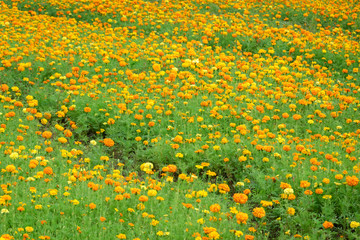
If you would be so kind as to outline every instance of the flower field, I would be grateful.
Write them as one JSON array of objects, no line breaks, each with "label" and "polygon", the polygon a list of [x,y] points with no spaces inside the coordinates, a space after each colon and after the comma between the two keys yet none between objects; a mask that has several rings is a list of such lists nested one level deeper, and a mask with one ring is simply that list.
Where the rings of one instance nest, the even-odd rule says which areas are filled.
[{"label": "flower field", "polygon": [[2,0],[0,11],[0,240],[17,239],[151,239],[192,239],[197,240],[220,239],[359,239],[360,233],[360,43],[360,6],[357,0],[186,0],[182,1],[172,0]]}]

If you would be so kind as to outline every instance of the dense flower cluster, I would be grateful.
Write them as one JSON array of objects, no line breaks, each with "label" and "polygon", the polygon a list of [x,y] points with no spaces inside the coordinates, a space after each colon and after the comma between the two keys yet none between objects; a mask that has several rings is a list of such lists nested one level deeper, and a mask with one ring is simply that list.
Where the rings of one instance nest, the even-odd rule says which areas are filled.
[{"label": "dense flower cluster", "polygon": [[128,0],[121,1],[91,0],[84,1],[68,0],[15,1],[5,0],[0,3],[0,184],[0,239],[68,239],[72,238],[111,239],[288,239],[292,238],[315,239],[356,239],[360,232],[360,217],[356,203],[360,202],[359,186],[360,168],[359,131],[360,86],[359,3],[354,0],[324,1],[272,0],[255,1],[235,0],[164,1]]}]

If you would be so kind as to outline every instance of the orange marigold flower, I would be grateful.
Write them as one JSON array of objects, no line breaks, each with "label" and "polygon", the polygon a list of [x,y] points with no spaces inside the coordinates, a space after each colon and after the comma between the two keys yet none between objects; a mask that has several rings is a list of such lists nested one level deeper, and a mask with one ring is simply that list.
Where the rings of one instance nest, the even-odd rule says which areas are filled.
[{"label": "orange marigold flower", "polygon": [[84,110],[84,112],[88,113],[91,112],[91,108],[89,107],[85,107]]},{"label": "orange marigold flower", "polygon": [[245,240],[253,240],[255,237],[251,235],[245,235]]},{"label": "orange marigold flower", "polygon": [[252,192],[251,191],[250,189],[246,189],[242,192],[246,195],[248,195]]},{"label": "orange marigold flower", "polygon": [[193,205],[189,203],[182,203],[183,206],[189,209],[191,208],[191,209],[195,207],[191,206]]},{"label": "orange marigold flower", "polygon": [[281,181],[280,187],[281,189],[292,188],[290,184],[282,182]]},{"label": "orange marigold flower", "polygon": [[58,138],[58,141],[61,143],[66,143],[67,141],[67,139],[63,137],[59,137],[61,138]]},{"label": "orange marigold flower", "polygon": [[115,143],[114,142],[111,138],[105,138],[103,141],[104,145],[108,147],[110,147],[114,146]]},{"label": "orange marigold flower", "polygon": [[315,193],[318,194],[323,194],[323,189],[319,188],[315,190]]},{"label": "orange marigold flower", "polygon": [[346,178],[346,182],[348,186],[354,186],[358,185],[359,181],[359,179],[355,176],[347,176]]},{"label": "orange marigold flower", "polygon": [[139,201],[142,202],[147,202],[148,201],[148,197],[144,195],[143,195],[139,197]]},{"label": "orange marigold flower", "polygon": [[266,216],[265,209],[262,207],[256,207],[258,208],[254,208],[252,213],[255,217],[260,218],[262,218]]},{"label": "orange marigold flower", "polygon": [[245,204],[247,202],[248,198],[248,196],[242,193],[236,193],[233,195],[233,199],[236,203]]},{"label": "orange marigold flower", "polygon": [[293,117],[294,120],[299,120],[303,117],[302,116],[298,114],[294,114]]},{"label": "orange marigold flower", "polygon": [[46,152],[51,153],[49,152],[53,152],[53,148],[52,147],[48,147],[44,150],[46,150]]},{"label": "orange marigold flower", "polygon": [[310,182],[306,181],[301,181],[300,183],[300,187],[305,188],[309,187],[311,185]]},{"label": "orange marigold flower", "polygon": [[305,190],[304,193],[306,195],[312,195],[314,193],[310,190]]},{"label": "orange marigold flower", "polygon": [[45,174],[49,175],[53,174],[53,169],[50,167],[45,167],[43,171]]},{"label": "orange marigold flower", "polygon": [[177,169],[176,165],[173,165],[171,164],[167,166],[167,171],[170,172],[174,173],[178,170]]},{"label": "orange marigold flower", "polygon": [[218,188],[220,193],[226,193],[230,191],[230,189],[228,185],[226,184],[219,184]]},{"label": "orange marigold flower", "polygon": [[335,227],[334,226],[333,223],[329,222],[330,221],[326,221],[323,223],[323,227],[326,229]]},{"label": "orange marigold flower", "polygon": [[339,174],[335,175],[335,177],[338,181],[339,180],[343,179],[343,175],[342,174]]},{"label": "orange marigold flower", "polygon": [[66,137],[71,137],[72,136],[72,132],[70,130],[66,129],[65,131],[64,129],[64,133]]},{"label": "orange marigold flower", "polygon": [[90,203],[89,206],[90,209],[95,209],[96,208],[96,204],[92,203]]},{"label": "orange marigold flower", "polygon": [[17,168],[13,165],[7,165],[5,169],[7,172],[14,172],[16,169]]},{"label": "orange marigold flower", "polygon": [[42,137],[48,139],[52,137],[52,133],[49,131],[45,131],[42,133]]},{"label": "orange marigold flower", "polygon": [[242,223],[246,224],[246,222],[248,219],[248,214],[241,212],[237,213],[236,216],[237,222],[238,224]]},{"label": "orange marigold flower", "polygon": [[221,208],[222,207],[218,204],[214,204],[210,206],[210,211],[216,213],[214,212],[219,212]]},{"label": "orange marigold flower", "polygon": [[217,231],[216,228],[210,227],[204,227],[203,230],[205,234],[210,234],[212,232],[216,232]]}]

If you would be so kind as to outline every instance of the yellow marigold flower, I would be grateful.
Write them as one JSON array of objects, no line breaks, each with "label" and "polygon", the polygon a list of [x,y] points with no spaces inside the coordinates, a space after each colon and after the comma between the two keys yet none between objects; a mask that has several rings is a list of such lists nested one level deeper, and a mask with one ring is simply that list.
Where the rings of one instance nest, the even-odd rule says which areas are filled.
[{"label": "yellow marigold flower", "polygon": [[356,228],[360,226],[360,223],[355,221],[353,221],[350,223],[350,227],[352,228]]},{"label": "yellow marigold flower", "polygon": [[222,148],[220,146],[216,145],[212,147],[214,148],[213,149],[216,151],[220,150]]},{"label": "yellow marigold flower", "polygon": [[14,160],[18,158],[19,158],[19,154],[16,152],[14,152],[10,154],[10,158]]},{"label": "yellow marigold flower", "polygon": [[284,188],[284,193],[290,195],[288,194],[293,194],[294,192],[295,191],[291,188],[286,188],[285,190]]},{"label": "yellow marigold flower", "polygon": [[261,201],[260,204],[264,207],[273,206],[273,203],[270,201]]},{"label": "yellow marigold flower", "polygon": [[28,232],[33,232],[34,231],[33,227],[25,227],[25,231]]},{"label": "yellow marigold flower", "polygon": [[148,196],[156,196],[157,195],[157,191],[152,189],[148,191]]},{"label": "yellow marigold flower", "polygon": [[125,234],[120,234],[116,235],[117,238],[120,239],[127,239]]},{"label": "yellow marigold flower", "polygon": [[212,232],[208,235],[209,239],[220,239],[220,234],[218,232],[214,231],[215,232]]},{"label": "yellow marigold flower", "polygon": [[201,225],[205,223],[205,220],[202,218],[201,218],[197,220],[197,223],[201,224]]},{"label": "yellow marigold flower", "polygon": [[236,237],[240,237],[243,236],[243,232],[241,231],[237,231],[239,230],[235,231],[235,233],[234,233]]},{"label": "yellow marigold flower", "polygon": [[51,196],[56,196],[58,192],[58,190],[56,189],[50,189],[49,192]]},{"label": "yellow marigold flower", "polygon": [[287,213],[290,215],[294,215],[295,213],[295,209],[290,207],[287,209]]},{"label": "yellow marigold flower", "polygon": [[152,170],[153,168],[153,164],[149,162],[148,162],[141,164],[140,168],[141,170],[142,171],[147,172]]}]

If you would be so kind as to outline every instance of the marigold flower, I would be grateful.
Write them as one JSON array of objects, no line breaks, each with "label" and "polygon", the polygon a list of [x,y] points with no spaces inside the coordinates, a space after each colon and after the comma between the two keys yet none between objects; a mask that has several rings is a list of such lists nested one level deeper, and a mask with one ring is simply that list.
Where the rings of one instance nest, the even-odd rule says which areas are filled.
[{"label": "marigold flower", "polygon": [[265,214],[265,209],[262,207],[256,207],[258,208],[254,208],[252,213],[255,217],[260,218],[261,218],[265,217],[266,213]]},{"label": "marigold flower", "polygon": [[228,185],[226,184],[219,184],[218,187],[220,193],[226,193],[230,191],[230,189]]},{"label": "marigold flower", "polygon": [[248,198],[248,196],[242,193],[236,193],[233,195],[233,199],[236,203],[245,204],[247,202]]},{"label": "marigold flower", "polygon": [[144,195],[143,195],[139,197],[139,201],[142,202],[147,202],[148,201],[148,197]]},{"label": "marigold flower", "polygon": [[246,222],[248,219],[248,214],[246,213],[240,212],[236,214],[237,223],[239,224],[241,223],[246,224]]},{"label": "marigold flower", "polygon": [[332,228],[334,227],[333,223],[328,221],[325,221],[323,224],[323,226],[325,229]]},{"label": "marigold flower", "polygon": [[58,138],[58,141],[61,143],[67,143],[68,140],[66,139],[67,138],[62,137]]},{"label": "marigold flower", "polygon": [[347,185],[352,187],[358,185],[359,181],[359,180],[356,176],[352,175],[354,176],[348,176],[346,177],[346,181]]},{"label": "marigold flower", "polygon": [[293,194],[294,192],[295,191],[291,188],[286,188],[285,190],[284,188],[284,193],[290,195],[288,194]]},{"label": "marigold flower", "polygon": [[310,182],[306,181],[301,181],[300,183],[300,187],[305,188],[309,187],[311,185]]},{"label": "marigold flower", "polygon": [[335,179],[339,180],[343,179],[343,175],[341,174],[337,174],[336,176],[335,174]]},{"label": "marigold flower", "polygon": [[294,215],[295,213],[295,209],[290,207],[287,209],[287,213],[290,215]]},{"label": "marigold flower", "polygon": [[356,228],[360,226],[360,223],[355,221],[353,221],[350,223],[350,227],[352,228]]},{"label": "marigold flower", "polygon": [[296,198],[297,197],[293,194],[291,194],[288,196],[288,200],[295,200]]},{"label": "marigold flower", "polygon": [[214,231],[212,232],[208,235],[209,239],[220,239],[220,234],[218,232]]},{"label": "marigold flower", "polygon": [[15,172],[16,168],[14,165],[7,165],[5,169],[7,172]]},{"label": "marigold flower", "polygon": [[299,120],[303,117],[302,116],[298,114],[294,114],[293,117],[294,120]]},{"label": "marigold flower", "polygon": [[157,195],[157,191],[152,189],[148,191],[148,196],[156,196]]},{"label": "marigold flower", "polygon": [[11,153],[9,157],[14,160],[18,158],[19,158],[19,154],[20,153],[15,152]]},{"label": "marigold flower", "polygon": [[45,174],[49,175],[53,174],[53,169],[50,167],[45,167],[43,171]]},{"label": "marigold flower", "polygon": [[110,138],[105,138],[103,141],[104,145],[108,147],[110,147],[114,146],[115,142]]},{"label": "marigold flower", "polygon": [[148,162],[141,164],[140,168],[142,170],[140,171],[148,172],[152,170],[153,168],[153,164],[149,162]]},{"label": "marigold flower", "polygon": [[315,193],[318,194],[322,194],[323,193],[323,189],[319,188],[315,190]]},{"label": "marigold flower", "polygon": [[173,165],[171,164],[167,166],[167,171],[170,172],[174,173],[178,170],[177,169],[176,165]]},{"label": "marigold flower", "polygon": [[96,208],[96,204],[92,203],[90,203],[89,206],[90,209],[95,209]]},{"label": "marigold flower", "polygon": [[25,231],[28,232],[33,232],[34,231],[33,227],[25,227]]},{"label": "marigold flower", "polygon": [[127,239],[125,234],[120,234],[116,235],[117,238],[120,239]]},{"label": "marigold flower", "polygon": [[330,179],[326,178],[325,178],[321,181],[325,184],[329,184],[330,183]]},{"label": "marigold flower", "polygon": [[160,64],[153,64],[153,66],[152,67],[155,72],[159,72],[161,69],[161,68]]},{"label": "marigold flower", "polygon": [[210,211],[216,213],[214,212],[219,212],[221,210],[221,206],[218,204],[214,204],[210,206]]}]

